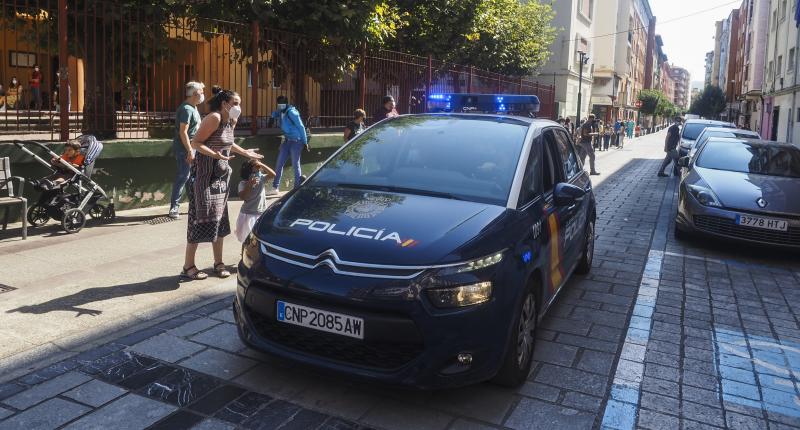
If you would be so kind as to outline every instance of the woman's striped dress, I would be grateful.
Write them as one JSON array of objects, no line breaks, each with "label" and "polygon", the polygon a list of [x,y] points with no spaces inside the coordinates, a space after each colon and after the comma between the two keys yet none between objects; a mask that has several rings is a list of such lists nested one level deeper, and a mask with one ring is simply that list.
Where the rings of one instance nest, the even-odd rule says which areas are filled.
[{"label": "woman's striped dress", "polygon": [[[189,243],[210,242],[227,235],[231,232],[227,206],[229,191],[229,184],[232,170],[228,161],[213,158],[198,152],[191,168],[190,185],[188,189],[189,206],[187,239]],[[205,142],[206,146],[227,156],[234,142],[234,130],[229,122],[221,125]]]}]

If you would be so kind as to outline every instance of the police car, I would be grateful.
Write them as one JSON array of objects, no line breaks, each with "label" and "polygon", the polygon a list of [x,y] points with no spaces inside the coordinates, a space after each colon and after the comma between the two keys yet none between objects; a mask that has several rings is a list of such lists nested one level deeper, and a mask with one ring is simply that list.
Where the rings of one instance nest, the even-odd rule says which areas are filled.
[{"label": "police car", "polygon": [[299,187],[281,198],[264,213],[243,247],[234,311],[240,337],[250,347],[303,364],[382,382],[428,388],[465,385],[490,380],[513,387],[524,382],[531,368],[536,326],[574,273],[587,273],[592,265],[596,211],[591,182],[579,163],[573,142],[564,128],[548,120],[492,114],[435,113],[403,116],[382,121],[347,143]]}]

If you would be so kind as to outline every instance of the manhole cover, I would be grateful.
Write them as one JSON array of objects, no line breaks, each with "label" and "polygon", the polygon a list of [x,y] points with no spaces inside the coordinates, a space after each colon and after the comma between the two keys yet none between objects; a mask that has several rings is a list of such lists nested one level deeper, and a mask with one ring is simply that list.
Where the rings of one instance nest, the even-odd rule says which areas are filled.
[{"label": "manhole cover", "polygon": [[160,216],[162,217],[157,217],[146,221],[143,223],[150,225],[155,225],[162,224],[170,222],[175,221],[175,220],[167,216]]},{"label": "manhole cover", "polygon": [[17,289],[3,284],[0,284],[0,294],[12,291]]}]

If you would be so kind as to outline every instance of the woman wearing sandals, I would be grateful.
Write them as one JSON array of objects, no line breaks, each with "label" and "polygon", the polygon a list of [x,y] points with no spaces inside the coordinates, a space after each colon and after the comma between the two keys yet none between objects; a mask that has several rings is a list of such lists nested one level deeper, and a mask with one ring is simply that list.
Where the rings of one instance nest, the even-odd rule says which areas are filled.
[{"label": "woman wearing sandals", "polygon": [[195,259],[198,243],[211,241],[214,257],[213,273],[218,277],[225,278],[231,275],[222,260],[224,239],[231,231],[227,207],[227,203],[229,192],[228,187],[232,170],[229,164],[233,152],[252,160],[264,158],[252,150],[242,148],[234,143],[234,126],[241,113],[240,96],[234,92],[215,86],[212,90],[213,96],[207,103],[211,112],[201,122],[198,130],[191,142],[192,148],[197,151],[191,170],[191,176],[188,191],[189,204],[187,242],[184,264],[180,279],[189,280],[207,279],[208,275],[196,267]]}]

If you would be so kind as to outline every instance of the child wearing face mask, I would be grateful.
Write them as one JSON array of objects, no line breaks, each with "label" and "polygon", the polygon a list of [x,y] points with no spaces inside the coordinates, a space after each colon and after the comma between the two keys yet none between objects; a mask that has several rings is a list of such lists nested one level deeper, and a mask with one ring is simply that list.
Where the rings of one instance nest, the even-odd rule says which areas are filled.
[{"label": "child wearing face mask", "polygon": [[18,80],[16,76],[13,76],[10,84],[6,92],[6,103],[9,109],[18,109],[18,104],[22,94],[23,89]]}]

